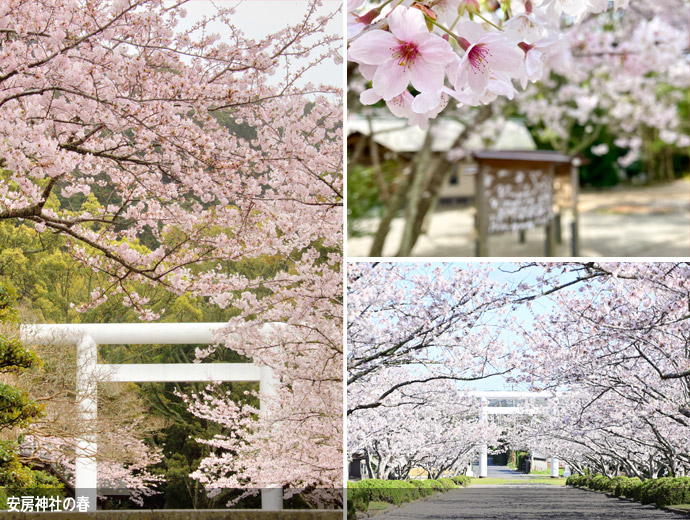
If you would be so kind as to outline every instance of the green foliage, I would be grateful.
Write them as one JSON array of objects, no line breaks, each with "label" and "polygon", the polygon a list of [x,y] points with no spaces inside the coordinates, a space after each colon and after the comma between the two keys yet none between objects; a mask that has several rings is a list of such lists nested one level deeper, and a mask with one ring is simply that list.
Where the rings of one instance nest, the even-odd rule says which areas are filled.
[{"label": "green foliage", "polygon": [[635,498],[643,504],[651,504],[656,502],[657,495],[666,483],[673,480],[673,477],[664,477],[662,478],[645,480],[639,488],[639,492],[635,494]]},{"label": "green foliage", "polygon": [[347,499],[348,519],[353,518],[355,514],[355,511],[361,511],[366,512],[370,501],[370,496],[369,487],[361,486],[359,482],[348,481],[347,486]]},{"label": "green foliage", "polygon": [[[16,292],[9,284],[0,284],[0,323],[4,325],[0,332],[0,372],[16,374],[41,364],[38,357],[32,352],[25,348],[20,340],[12,335],[20,317],[16,308]],[[27,393],[2,381],[0,385],[0,430],[18,427],[25,427],[44,414],[43,407],[37,404]],[[0,441],[0,486],[22,490],[45,487],[46,478],[43,474],[38,474],[22,464],[19,459],[15,441]]]},{"label": "green foliage", "polygon": [[[43,414],[43,407],[34,402],[28,394],[3,382],[0,386],[0,430],[15,427],[25,427]],[[0,372],[9,373],[19,373],[24,370],[41,365],[38,357],[32,352],[24,347],[20,340],[0,328]],[[4,284],[0,284],[0,323],[13,326],[18,322],[18,315],[15,304],[16,294],[11,286]]]},{"label": "green foliage", "polygon": [[638,478],[618,477],[611,478],[600,475],[591,476],[587,475],[584,476],[572,476],[567,481],[567,485],[586,487],[597,491],[613,492],[616,496],[632,498],[639,501],[643,504],[650,504],[654,503],[659,507],[664,507],[670,505],[685,504],[690,503],[690,477],[666,477],[642,481]]},{"label": "green foliage", "polygon": [[441,491],[445,491],[445,486],[440,482],[438,480],[428,479],[427,481],[434,490]]},{"label": "green foliage", "polygon": [[623,497],[632,498],[632,494],[634,489],[641,485],[642,481],[636,477],[632,478],[626,477],[620,477],[616,485],[614,490],[614,494],[619,497]]},{"label": "green foliage", "polygon": [[16,443],[9,441],[0,441],[0,486],[6,490],[5,499],[7,495],[15,496],[19,495],[34,496],[64,496],[64,486],[57,478],[41,470],[33,470],[22,464],[19,459]]},{"label": "green foliage", "polygon": [[653,500],[657,507],[663,507],[671,505],[686,504],[690,504],[690,477],[677,477],[666,479],[656,487]]},{"label": "green foliage", "polygon": [[[373,168],[360,165],[353,164],[348,168],[347,183],[347,219],[348,231],[351,235],[356,232],[352,227],[359,219],[378,216],[383,207]],[[382,174],[387,185],[391,186],[400,166],[394,161],[386,161],[381,164]]]},{"label": "green foliage", "polygon": [[388,480],[370,479],[360,481],[359,484],[364,488],[369,490],[369,499],[372,501],[379,500],[382,502],[388,502],[397,506],[405,502],[409,502],[419,497],[419,493],[414,485],[402,480]]},{"label": "green foliage", "polygon": [[0,285],[0,323],[11,323],[15,324],[19,322],[19,315],[15,305],[16,301],[16,292],[10,285]]},{"label": "green foliage", "polygon": [[457,476],[452,478],[443,478],[436,480],[431,479],[402,481],[398,480],[367,479],[356,482],[348,481],[347,488],[348,520],[355,519],[354,512],[358,511],[367,512],[370,502],[384,502],[396,505],[432,495],[437,492],[442,492],[456,488],[460,485],[466,487],[469,483],[469,477],[463,476]]},{"label": "green foliage", "polygon": [[424,497],[432,495],[435,491],[431,484],[430,480],[415,480],[413,479],[408,482],[418,488],[418,490],[420,497]]},{"label": "green foliage", "polygon": [[6,384],[0,382],[0,430],[15,427],[25,427],[32,423],[35,419],[41,417],[44,412],[43,407],[32,400],[30,396],[21,390]]},{"label": "green foliage", "polygon": [[593,479],[592,475],[573,475],[566,480],[566,485],[569,485],[579,487],[588,487],[588,483]]},{"label": "green foliage", "polygon": [[[419,498],[418,488],[414,485],[406,481],[394,480],[367,479],[358,482],[358,489],[367,490],[369,494],[369,501],[381,501],[390,503],[397,505]],[[438,486],[443,487],[439,482]]]},{"label": "green foliage", "polygon": [[469,486],[471,482],[471,478],[465,475],[458,475],[453,477],[452,476],[452,481],[459,486],[465,487]]},{"label": "green foliage", "polygon": [[612,486],[612,479],[606,476],[600,475],[595,475],[588,483],[588,487],[595,490],[600,491],[608,491]]},{"label": "green foliage", "polygon": [[522,471],[526,468],[526,462],[530,457],[530,453],[525,451],[516,451],[515,454],[514,469]]},{"label": "green foliage", "polygon": [[23,370],[40,366],[40,361],[37,355],[26,348],[18,338],[8,337],[0,333],[0,372],[10,373],[17,373]]},{"label": "green foliage", "polygon": [[439,478],[438,481],[439,482],[444,486],[444,491],[451,489],[457,488],[458,487],[452,478]]}]

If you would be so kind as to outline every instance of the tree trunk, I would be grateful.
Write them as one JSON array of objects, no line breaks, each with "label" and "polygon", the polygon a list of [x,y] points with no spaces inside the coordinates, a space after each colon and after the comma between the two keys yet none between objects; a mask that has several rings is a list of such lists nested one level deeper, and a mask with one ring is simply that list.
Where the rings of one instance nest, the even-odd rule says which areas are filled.
[{"label": "tree trunk", "polygon": [[396,256],[408,256],[416,242],[415,231],[415,224],[417,220],[421,203],[426,185],[426,181],[431,160],[432,125],[427,130],[422,148],[414,156],[412,174],[413,178],[408,192],[407,203],[405,214],[405,224],[400,246]]},{"label": "tree trunk", "polygon": [[374,478],[374,474],[370,458],[369,453],[367,450],[365,453],[365,463],[367,472],[369,476],[369,478]]},{"label": "tree trunk", "polygon": [[391,198],[385,208],[384,213],[379,223],[370,251],[369,256],[374,257],[382,256],[383,248],[393,220],[402,207],[409,191],[411,174],[403,175],[400,185]]},{"label": "tree trunk", "polygon": [[[409,222],[406,214],[405,230],[409,233],[407,240],[404,234],[397,256],[408,256],[422,232],[424,221],[436,205],[445,182],[457,165],[447,160],[444,155],[438,157],[431,166],[431,175],[425,176],[427,180],[419,194],[428,193],[429,197],[420,197],[418,201],[419,207],[414,210],[414,222]],[[455,140],[451,148],[457,148],[463,145],[468,136],[470,129],[492,117],[493,113],[489,105],[480,108],[472,122],[465,123],[465,127]],[[409,198],[408,205],[412,204],[412,194]],[[427,132],[427,140],[431,134]],[[431,143],[428,144],[430,153]],[[414,164],[415,170],[418,165]],[[412,173],[416,176],[417,172]]]}]

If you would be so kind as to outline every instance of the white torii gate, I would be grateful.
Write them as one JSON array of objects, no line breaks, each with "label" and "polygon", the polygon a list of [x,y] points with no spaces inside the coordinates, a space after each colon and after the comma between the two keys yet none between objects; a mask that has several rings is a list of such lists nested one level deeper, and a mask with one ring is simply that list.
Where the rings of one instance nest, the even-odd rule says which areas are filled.
[{"label": "white torii gate", "polygon": [[[486,420],[488,415],[501,415],[532,414],[543,413],[544,409],[536,406],[531,408],[527,407],[488,406],[488,399],[519,399],[552,398],[556,395],[551,392],[498,391],[473,391],[468,394],[481,398],[480,420]],[[479,477],[484,478],[488,477],[487,461],[488,447],[485,443],[479,446]],[[551,456],[551,477],[556,479],[559,475],[558,458]],[[468,468],[468,475],[472,477],[472,462],[470,462]]]},{"label": "white torii gate", "polygon": [[[58,324],[24,325],[21,330],[22,341],[32,344],[64,346],[77,345],[77,399],[82,420],[93,423],[97,418],[97,385],[98,381],[123,382],[259,382],[261,394],[267,395],[275,393],[275,381],[271,368],[250,363],[102,364],[98,364],[98,345],[119,344],[214,344],[214,332],[228,324],[224,323],[130,323],[124,324]],[[95,436],[85,436],[76,446],[75,483],[75,495],[88,497],[89,511],[96,511],[97,483],[97,462],[95,458],[97,447]],[[262,510],[282,510],[283,489],[276,485],[261,490]],[[269,334],[281,324],[273,324],[264,326],[263,334]]]}]

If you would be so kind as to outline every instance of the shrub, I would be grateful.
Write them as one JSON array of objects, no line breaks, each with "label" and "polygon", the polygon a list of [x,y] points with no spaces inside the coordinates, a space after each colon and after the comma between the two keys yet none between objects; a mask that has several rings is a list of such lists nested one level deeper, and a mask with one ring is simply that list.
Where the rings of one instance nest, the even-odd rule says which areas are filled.
[{"label": "shrub", "polygon": [[418,488],[409,482],[398,480],[367,479],[358,482],[357,488],[369,490],[369,501],[381,501],[398,505],[419,498]]},{"label": "shrub", "polygon": [[592,476],[587,475],[583,476],[570,476],[565,483],[572,486],[587,487],[597,490],[611,492],[620,497],[627,497],[639,501],[643,504],[650,504],[654,503],[659,507],[690,503],[690,477],[666,477],[642,481],[638,478],[619,477],[611,478],[600,475]]},{"label": "shrub", "polygon": [[592,475],[573,475],[566,480],[566,485],[570,485],[580,487],[588,487],[589,481],[593,479]]},{"label": "shrub", "polygon": [[437,480],[444,486],[444,487],[443,491],[447,491],[447,490],[456,488],[457,486],[455,482],[450,478],[441,478]]},{"label": "shrub", "polygon": [[431,485],[430,480],[410,480],[408,482],[418,488],[418,491],[421,497],[429,496],[435,493],[436,491]]},{"label": "shrub", "polygon": [[351,511],[353,516],[356,510],[366,512],[370,501],[370,496],[369,489],[363,486],[360,486],[360,482],[356,482],[348,481],[347,486],[348,520],[355,517],[350,515]]},{"label": "shrub", "polygon": [[625,477],[621,477],[618,481],[614,490],[614,494],[618,497],[623,497],[632,498],[633,490],[637,487],[641,485],[642,481],[638,477],[631,478]]},{"label": "shrub", "polygon": [[656,497],[657,489],[665,483],[672,479],[672,477],[662,477],[664,478],[653,479],[649,479],[643,482],[639,488],[639,497],[634,497],[643,504],[650,504],[656,502]]},{"label": "shrub", "polygon": [[606,476],[600,475],[596,475],[590,481],[585,484],[592,489],[609,493],[613,493],[617,485],[620,480],[627,477],[615,477],[611,478]]},{"label": "shrub", "polygon": [[463,487],[467,487],[471,482],[471,478],[465,475],[459,475],[457,476],[452,477],[453,482],[458,485]]},{"label": "shrub", "polygon": [[657,479],[658,480],[664,480],[653,487],[653,495],[649,497],[658,507],[664,507],[670,505],[685,504],[690,503],[690,477],[679,477],[677,478]]},{"label": "shrub", "polygon": [[587,481],[587,486],[591,489],[599,491],[604,491],[608,489],[611,484],[611,480],[609,477],[601,475],[595,475],[588,483]]},{"label": "shrub", "polygon": [[350,491],[348,488],[346,501],[347,513],[347,520],[356,520],[356,508],[352,499],[350,495]]},{"label": "shrub", "polygon": [[437,480],[429,479],[427,481],[433,489],[440,491],[445,491],[445,488],[443,484]]}]

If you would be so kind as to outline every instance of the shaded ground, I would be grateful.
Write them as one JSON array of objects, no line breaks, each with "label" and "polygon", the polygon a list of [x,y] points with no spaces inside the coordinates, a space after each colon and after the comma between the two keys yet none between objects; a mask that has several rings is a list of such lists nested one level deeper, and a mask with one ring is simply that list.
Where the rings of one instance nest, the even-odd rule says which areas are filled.
[{"label": "shaded ground", "polygon": [[[685,179],[663,185],[644,188],[634,187],[583,193],[578,200],[581,217],[580,232],[581,241],[580,256],[627,257],[661,256],[690,256],[690,181]],[[466,206],[442,206],[430,219],[427,234],[420,236],[411,256],[474,256],[474,208]],[[542,229],[528,231],[526,244],[519,244],[516,234],[492,236],[489,243],[491,256],[514,257],[544,255],[544,233]],[[384,256],[394,256],[399,245],[404,223],[402,218],[396,218],[393,223],[384,250]],[[353,257],[369,255],[372,236],[347,238],[347,255]],[[557,247],[557,256],[570,256],[570,234],[567,222],[563,234],[563,244]],[[376,230],[376,221],[362,222],[362,230]]]},{"label": "shaded ground", "polygon": [[427,499],[382,513],[376,516],[377,520],[411,520],[420,518],[442,520],[448,519],[487,520],[572,520],[576,519],[597,520],[639,520],[678,519],[684,517],[679,514],[657,509],[627,500],[607,497],[606,495],[570,487],[552,486],[510,486],[480,487],[470,486],[469,488],[450,490]]}]

